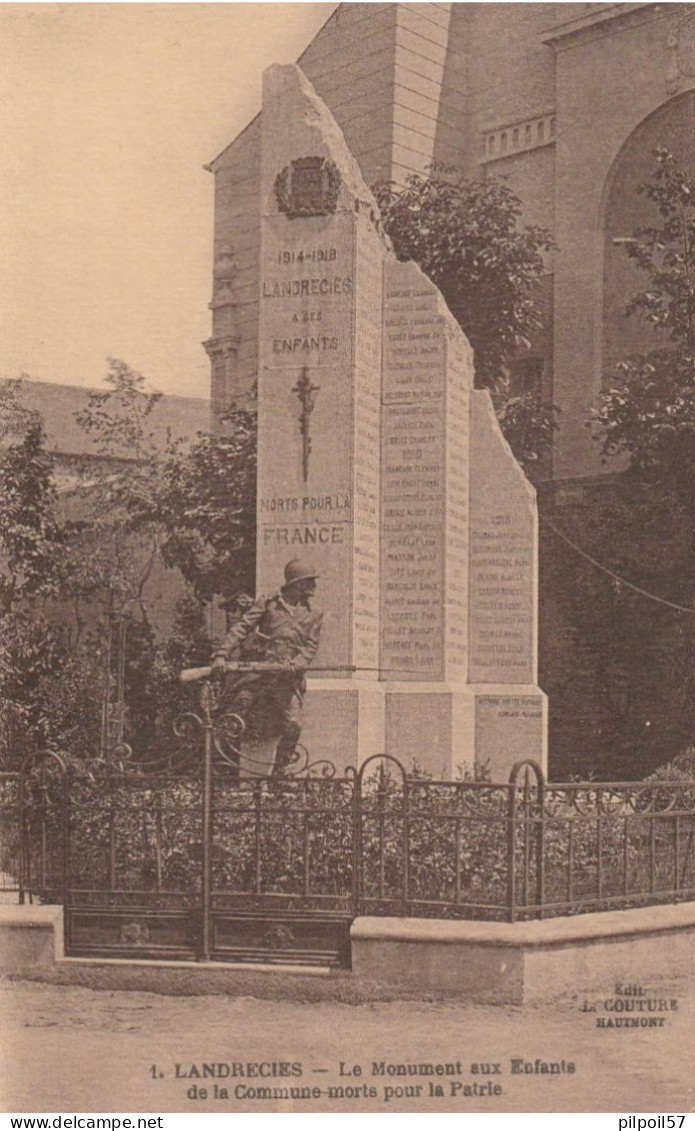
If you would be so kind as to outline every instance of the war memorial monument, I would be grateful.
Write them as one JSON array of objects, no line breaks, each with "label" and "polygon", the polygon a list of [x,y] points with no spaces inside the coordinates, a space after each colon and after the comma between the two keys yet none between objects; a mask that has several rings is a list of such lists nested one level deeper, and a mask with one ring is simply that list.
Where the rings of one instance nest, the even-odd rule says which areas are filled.
[{"label": "war memorial monument", "polygon": [[537,685],[537,515],[535,494],[500,433],[488,393],[474,388],[472,350],[438,290],[414,263],[397,262],[381,226],[378,208],[332,115],[297,66],[273,66],[265,73],[260,136],[261,267],[258,362],[257,593],[272,593],[289,558],[308,558],[315,563],[324,618],[319,650],[308,676],[302,742],[337,765],[356,765],[383,751],[442,779],[475,765],[496,780],[506,780],[513,763],[527,757],[547,767],[546,698]]},{"label": "war memorial monument", "polygon": [[[368,998],[403,990],[511,1004],[560,998],[569,986],[648,985],[647,978],[679,977],[692,948],[694,810],[692,781],[548,781],[546,697],[537,682],[538,523],[535,494],[498,428],[488,392],[475,388],[472,350],[437,288],[414,263],[398,261],[385,234],[377,204],[332,113],[298,66],[273,66],[264,75],[262,114],[244,131],[216,191],[238,204],[241,191],[230,170],[247,186],[239,212],[239,273],[247,273],[235,292],[233,227],[217,236],[211,360],[223,372],[234,354],[257,385],[258,443],[255,598],[243,603],[207,668],[192,669],[199,686],[173,724],[175,740],[155,766],[116,746],[85,773],[55,751],[39,751],[11,784],[22,831],[17,890],[47,904],[8,923],[8,935],[32,925],[34,964],[151,962],[160,989],[176,964],[255,966],[257,974],[343,972],[315,985]],[[251,705],[267,675],[278,675],[274,706],[280,724],[271,757],[255,769],[241,759],[252,727],[224,730],[226,684],[216,685],[215,675],[240,675],[238,687]],[[271,659],[233,655],[270,610],[293,648]],[[292,698],[276,692],[280,682],[302,690],[301,734]],[[29,952],[16,946],[15,974]],[[254,296],[245,306],[236,299],[243,286]],[[222,986],[228,971],[210,971]]]}]

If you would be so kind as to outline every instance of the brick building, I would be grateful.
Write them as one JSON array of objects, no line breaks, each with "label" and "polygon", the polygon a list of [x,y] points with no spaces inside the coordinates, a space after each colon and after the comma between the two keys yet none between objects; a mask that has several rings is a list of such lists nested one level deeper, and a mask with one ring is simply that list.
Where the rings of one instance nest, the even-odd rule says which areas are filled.
[{"label": "brick building", "polygon": [[[695,169],[695,10],[691,4],[535,3],[344,3],[338,7],[298,61],[338,121],[368,183],[384,178],[402,183],[410,171],[424,171],[433,160],[458,165],[469,177],[504,176],[525,203],[525,219],[551,227],[558,244],[541,287],[545,323],[527,355],[518,361],[519,376],[540,386],[562,411],[551,464],[559,499],[576,499],[577,480],[586,482],[603,473],[597,448],[584,424],[617,360],[640,345],[640,327],[624,317],[625,304],[638,282],[621,242],[645,217],[645,201],[634,190],[649,174],[655,145],[668,145],[686,165]],[[212,163],[216,199],[212,335],[205,345],[211,360],[213,416],[230,398],[244,396],[257,371],[259,220],[259,116]]]}]

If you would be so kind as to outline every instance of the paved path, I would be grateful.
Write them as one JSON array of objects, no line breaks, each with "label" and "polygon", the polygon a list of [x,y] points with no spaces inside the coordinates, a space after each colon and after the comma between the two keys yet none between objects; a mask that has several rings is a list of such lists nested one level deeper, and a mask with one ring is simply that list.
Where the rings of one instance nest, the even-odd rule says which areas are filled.
[{"label": "paved path", "polygon": [[[663,1028],[623,1030],[597,1029],[596,1015],[581,1011],[581,1002],[542,1008],[481,1007],[454,1003],[389,1002],[358,1006],[220,997],[168,997],[139,992],[118,992],[28,983],[0,983],[0,1012],[3,1022],[2,1110],[12,1112],[314,1111],[534,1111],[689,1112],[693,1109],[695,1082],[692,1061],[695,1009],[695,983],[657,990],[659,998],[678,999],[678,1010],[667,1014]],[[238,1078],[217,1081],[218,1087],[228,1087],[228,1098],[211,1099],[211,1080],[197,1081],[209,1090],[205,1101],[186,1098],[193,1079],[175,1077],[176,1062],[187,1073],[193,1063],[278,1062],[301,1063],[302,1078]],[[430,1097],[428,1079],[373,1076],[373,1061],[394,1064],[405,1062],[461,1062],[461,1074],[440,1080],[444,1097]],[[302,1101],[232,1098],[235,1086],[243,1088],[298,1086],[321,1087],[322,1099]],[[510,1058],[575,1063],[574,1075],[511,1075]],[[476,1098],[451,1092],[452,1084],[471,1087],[476,1081],[485,1086],[500,1085],[501,1095]],[[360,1089],[359,1097],[340,1104],[326,1098],[326,1088],[340,1084]],[[387,1105],[385,1088],[405,1085],[422,1088],[419,1101],[394,1095]],[[500,1064],[495,1076],[470,1074],[471,1062]],[[339,1062],[363,1067],[363,1075],[339,1078]],[[376,1088],[377,1096],[364,1096],[364,1085]],[[611,988],[597,998],[599,1011]],[[153,1062],[164,1077],[150,1075]]]}]

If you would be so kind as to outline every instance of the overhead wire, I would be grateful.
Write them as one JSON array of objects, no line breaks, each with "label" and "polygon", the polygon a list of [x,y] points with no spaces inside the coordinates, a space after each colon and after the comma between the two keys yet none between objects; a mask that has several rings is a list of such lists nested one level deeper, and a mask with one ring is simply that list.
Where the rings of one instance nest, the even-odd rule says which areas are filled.
[{"label": "overhead wire", "polygon": [[680,612],[691,614],[695,615],[695,608],[681,605],[656,595],[628,580],[606,566],[585,551],[566,534],[562,531],[550,520],[540,515],[541,523],[551,529],[553,533],[568,545],[583,558],[589,562],[596,568],[624,586],[651,600]]}]

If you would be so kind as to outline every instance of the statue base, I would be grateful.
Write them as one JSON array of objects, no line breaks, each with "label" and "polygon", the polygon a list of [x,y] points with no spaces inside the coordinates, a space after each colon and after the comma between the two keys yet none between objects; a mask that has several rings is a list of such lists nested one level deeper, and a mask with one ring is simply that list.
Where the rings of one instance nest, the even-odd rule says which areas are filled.
[{"label": "statue base", "polygon": [[547,774],[547,696],[535,685],[462,685],[405,682],[385,684],[386,712],[386,750],[400,761],[408,771],[421,770],[438,779],[454,779],[475,773],[495,782],[507,782],[512,766],[519,760],[534,759]]},{"label": "statue base", "polygon": [[333,764],[339,777],[347,767],[357,767],[373,755],[385,753],[385,703],[382,685],[375,679],[345,678],[309,679],[301,718],[302,734],[299,742],[309,751],[309,763],[326,760]]},{"label": "statue base", "polygon": [[507,782],[513,764],[524,759],[534,759],[547,776],[547,696],[535,685],[458,685],[429,682],[387,682],[352,678],[310,679],[304,703],[301,743],[308,749],[310,763],[326,760],[333,764],[339,776],[347,766],[357,767],[373,755],[386,753],[397,759],[408,773],[421,771],[437,779],[450,780],[477,773],[495,782]]}]

